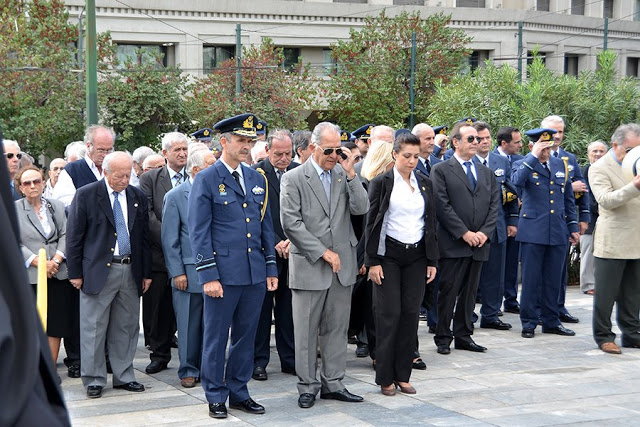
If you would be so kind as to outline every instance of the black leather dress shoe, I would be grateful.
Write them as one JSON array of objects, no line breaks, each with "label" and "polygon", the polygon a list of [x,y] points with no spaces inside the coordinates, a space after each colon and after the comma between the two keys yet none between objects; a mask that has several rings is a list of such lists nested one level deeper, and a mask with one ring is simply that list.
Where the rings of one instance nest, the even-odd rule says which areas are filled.
[{"label": "black leather dress shoe", "polygon": [[500,310],[498,310],[497,315],[499,317],[501,317],[505,314]]},{"label": "black leather dress shoe", "polygon": [[483,328],[487,328],[499,330],[508,330],[512,328],[512,325],[504,322],[499,319],[498,319],[492,322],[482,323],[481,323],[480,327]]},{"label": "black leather dress shoe", "polygon": [[315,395],[308,393],[304,393],[299,396],[298,402],[298,406],[301,408],[305,408],[304,409],[313,407],[315,402]]},{"label": "black leather dress shoe", "polygon": [[436,332],[436,330],[435,326],[429,326],[428,329],[428,333],[433,334],[437,333]]},{"label": "black leather dress shoe", "polygon": [[362,358],[370,356],[369,355],[369,349],[367,344],[358,344],[355,353],[356,357]]},{"label": "black leather dress shoe", "polygon": [[281,372],[288,374],[295,375],[293,376],[297,375],[295,369],[295,367],[282,367],[281,370]]},{"label": "black leather dress shoe", "polygon": [[488,349],[487,348],[479,345],[472,341],[470,342],[466,342],[458,341],[460,342],[455,342],[455,349],[472,351],[473,352],[484,352]]},{"label": "black leather dress shoe", "polygon": [[215,403],[213,404],[209,404],[209,416],[213,418],[227,418],[227,409],[224,403]]},{"label": "black leather dress shoe", "polygon": [[345,402],[354,403],[363,401],[363,397],[350,393],[346,388],[336,392],[325,393],[320,396],[323,399],[330,399],[337,400]]},{"label": "black leather dress shoe", "polygon": [[559,320],[564,323],[579,323],[579,319],[576,317],[568,313],[564,314],[559,315]]},{"label": "black leather dress shoe", "polygon": [[73,378],[79,378],[81,377],[80,366],[76,364],[74,364],[68,367],[68,377]]},{"label": "black leather dress shoe", "polygon": [[114,385],[113,389],[123,389],[132,392],[141,392],[145,391],[145,386],[135,381],[119,385]]},{"label": "black leather dress shoe", "polygon": [[265,414],[265,408],[261,405],[255,402],[253,399],[250,398],[241,402],[234,403],[230,403],[230,408],[235,409],[241,410],[247,413],[254,414]]},{"label": "black leather dress shoe", "polygon": [[88,398],[100,398],[102,395],[103,386],[89,386],[87,387],[87,391],[86,393]]},{"label": "black leather dress shoe", "polygon": [[534,329],[526,328],[522,330],[521,335],[524,338],[534,338],[535,334],[535,330]]},{"label": "black leather dress shoe", "polygon": [[450,346],[446,345],[437,345],[437,353],[441,354],[446,355],[450,354]]},{"label": "black leather dress shoe", "polygon": [[266,381],[268,378],[268,376],[265,368],[261,367],[255,367],[253,371],[252,377],[254,380],[261,381]]},{"label": "black leather dress shoe", "polygon": [[557,327],[553,328],[543,328],[542,332],[544,333],[551,334],[555,334],[565,336],[574,336],[575,332],[572,330],[566,328],[562,325],[558,325]]},{"label": "black leather dress shoe", "polygon": [[153,374],[158,373],[165,369],[167,369],[168,363],[164,362],[156,361],[151,361],[151,363],[145,368],[145,372],[148,374]]},{"label": "black leather dress shoe", "polygon": [[513,306],[515,307],[504,308],[504,312],[518,314],[520,313],[520,307],[518,306]]}]

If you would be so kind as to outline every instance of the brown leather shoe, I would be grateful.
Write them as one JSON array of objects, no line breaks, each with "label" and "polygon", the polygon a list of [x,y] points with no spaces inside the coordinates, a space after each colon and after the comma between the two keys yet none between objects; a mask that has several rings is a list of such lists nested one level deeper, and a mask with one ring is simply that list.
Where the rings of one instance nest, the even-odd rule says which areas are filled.
[{"label": "brown leather shoe", "polygon": [[395,384],[392,384],[386,387],[385,386],[381,386],[381,393],[386,396],[395,396],[396,394],[396,388]]},{"label": "brown leather shoe", "polygon": [[600,348],[603,352],[613,354],[620,354],[622,353],[620,348],[613,342],[606,342],[601,345]]},{"label": "brown leather shoe", "polygon": [[196,382],[196,378],[194,377],[185,377],[181,379],[181,383],[182,387],[187,388],[192,388],[194,387]]},{"label": "brown leather shoe", "polygon": [[402,393],[409,394],[416,394],[416,389],[409,383],[405,383],[409,385],[402,385],[398,382],[395,382],[395,385],[399,388]]}]

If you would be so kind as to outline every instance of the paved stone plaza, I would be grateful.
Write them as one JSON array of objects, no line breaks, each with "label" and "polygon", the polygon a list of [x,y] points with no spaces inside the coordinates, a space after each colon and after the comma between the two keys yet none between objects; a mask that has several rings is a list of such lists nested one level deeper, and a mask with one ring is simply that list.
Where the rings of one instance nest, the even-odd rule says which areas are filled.
[{"label": "paved stone plaza", "polygon": [[420,322],[419,332],[422,356],[428,367],[426,371],[413,371],[411,381],[419,393],[413,396],[398,394],[393,397],[383,396],[375,384],[370,359],[355,358],[355,345],[349,345],[346,385],[351,392],[364,396],[364,403],[350,404],[318,399],[313,408],[304,410],[297,407],[296,378],[281,372],[272,339],[272,361],[268,368],[269,380],[264,382],[250,381],[249,386],[252,397],[266,407],[266,414],[257,416],[230,409],[227,420],[211,420],[202,388],[183,389],[177,376],[178,357],[175,349],[169,369],[151,377],[143,371],[149,360],[141,334],[134,364],[137,378],[146,388],[145,393],[131,393],[106,386],[102,399],[87,399],[80,379],[68,379],[63,363],[57,365],[73,426],[107,426],[214,425],[218,424],[286,426],[426,425],[495,425],[500,426],[595,425],[640,426],[640,349],[623,349],[623,355],[608,355],[597,349],[591,335],[592,297],[581,293],[577,287],[570,287],[567,298],[567,308],[582,321],[576,325],[564,325],[577,331],[575,338],[543,334],[538,327],[535,339],[522,339],[518,315],[506,313],[502,320],[515,326],[508,332],[477,328],[473,338],[489,349],[485,354],[452,349],[452,354],[438,355],[425,322]]}]

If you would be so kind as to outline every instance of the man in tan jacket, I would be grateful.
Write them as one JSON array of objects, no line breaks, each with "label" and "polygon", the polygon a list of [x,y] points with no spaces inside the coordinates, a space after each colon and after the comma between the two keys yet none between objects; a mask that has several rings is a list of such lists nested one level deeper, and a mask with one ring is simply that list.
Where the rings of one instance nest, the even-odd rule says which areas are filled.
[{"label": "man in tan jacket", "polygon": [[621,343],[623,347],[640,348],[640,213],[640,174],[630,182],[623,177],[621,163],[630,150],[640,145],[640,124],[626,124],[618,127],[612,137],[612,149],[590,167],[589,178],[592,191],[599,206],[599,215],[594,232],[594,250],[595,284],[596,288],[594,302],[593,327],[594,339],[603,352],[618,354],[622,352],[615,342],[615,335],[612,331],[611,318],[614,301],[618,308],[618,326],[622,333]]}]

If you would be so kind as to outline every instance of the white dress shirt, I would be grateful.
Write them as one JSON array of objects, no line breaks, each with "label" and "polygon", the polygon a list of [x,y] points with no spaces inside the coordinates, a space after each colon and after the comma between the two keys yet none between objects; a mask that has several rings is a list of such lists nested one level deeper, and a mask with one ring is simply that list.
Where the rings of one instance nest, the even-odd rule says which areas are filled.
[{"label": "white dress shirt", "polygon": [[[66,207],[70,205],[75,195],[76,189],[72,179],[65,169],[63,169],[53,190],[52,198],[61,201]],[[98,170],[98,169],[94,162],[86,154],[84,158],[90,169],[98,181],[104,177],[103,172]]]},{"label": "white dress shirt", "polygon": [[415,173],[413,171],[410,176],[410,185],[409,187],[395,167],[393,168],[394,184],[390,198],[388,210],[385,214],[382,226],[378,250],[378,255],[384,256],[386,249],[385,240],[387,236],[403,243],[410,244],[417,243],[423,239],[424,231],[424,209],[425,211],[424,199],[420,191]]},{"label": "white dress shirt", "polygon": [[[128,231],[128,209],[126,193],[126,189],[118,193],[118,199],[124,218],[125,224]],[[115,199],[114,195],[114,191],[109,185],[106,179],[104,181],[106,186],[109,197],[111,207],[112,211]],[[114,249],[114,256],[120,256],[119,247],[117,238]]]},{"label": "white dress shirt", "polygon": [[462,167],[466,175],[467,171],[467,166],[463,164],[466,162],[470,162],[471,164],[471,170],[473,175],[477,182],[478,175],[477,177],[477,173],[473,160],[473,158],[469,160],[464,160],[457,155],[458,154],[454,152],[454,156],[457,161],[459,162]]},{"label": "white dress shirt", "polygon": [[[177,172],[167,165],[167,169],[169,173],[171,183],[173,188],[175,188],[177,184],[176,176]],[[182,175],[181,179],[181,183],[185,182],[186,174],[186,168],[184,168],[178,172]],[[240,172],[240,173],[242,177],[241,170]]]},{"label": "white dress shirt", "polygon": [[240,184],[243,191],[246,196],[246,191],[243,174],[242,169],[242,163],[239,163],[236,169],[231,168],[222,158],[219,159],[227,169],[231,175],[234,171],[239,173],[240,179]]},{"label": "white dress shirt", "polygon": [[[479,162],[484,165],[484,166],[489,167],[489,163],[488,158],[489,157],[488,153],[486,158],[484,158],[478,154],[476,154],[476,156]],[[473,162],[473,158],[471,161]]]}]

